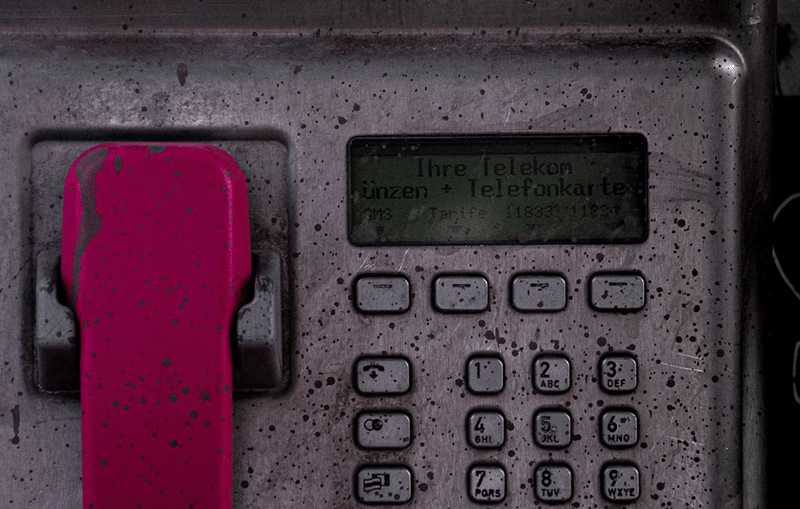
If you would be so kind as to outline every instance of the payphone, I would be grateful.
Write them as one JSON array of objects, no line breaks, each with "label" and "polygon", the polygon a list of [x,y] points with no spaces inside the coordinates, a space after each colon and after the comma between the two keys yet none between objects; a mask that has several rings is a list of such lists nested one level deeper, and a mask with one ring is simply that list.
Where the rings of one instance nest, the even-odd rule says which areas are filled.
[{"label": "payphone", "polygon": [[[760,276],[766,243],[773,10],[771,1],[682,5],[671,2],[331,2],[217,5],[190,2],[68,5],[53,1],[34,17],[28,7],[8,5],[2,24],[3,154],[2,324],[0,426],[8,441],[0,450],[0,496],[7,507],[101,507],[87,498],[89,486],[111,496],[106,504],[159,507],[158,497],[169,491],[185,507],[582,507],[763,507],[765,498]],[[222,176],[246,185],[245,205],[231,221],[247,217],[249,244],[250,281],[235,291],[237,309],[228,323],[213,326],[231,355],[218,392],[233,404],[202,420],[193,407],[168,418],[194,431],[227,420],[232,453],[220,444],[225,497],[199,495],[181,439],[169,436],[114,437],[127,463],[118,466],[104,456],[87,468],[86,363],[86,332],[70,275],[92,279],[96,269],[63,257],[93,248],[64,222],[76,202],[108,226],[121,203],[143,200],[146,181],[110,189],[71,173],[89,153],[111,178],[158,167],[170,178],[164,200],[181,203],[183,219],[170,207],[152,207],[142,229],[164,220],[181,226],[176,236],[198,235],[194,209],[218,206],[202,185],[226,189],[184,154],[200,146],[226,160]],[[130,388],[175,383],[160,400],[138,395],[129,412],[169,412],[190,397],[199,405],[218,396],[186,381],[176,364],[216,362],[213,354],[199,355],[190,337],[170,356],[154,353],[164,374],[112,381],[109,405],[131,398]],[[124,477],[161,452],[182,457],[180,485],[154,483],[175,473],[154,463],[122,482],[101,472],[111,466]],[[113,334],[140,342],[143,357],[174,338],[168,333],[137,333],[133,322]],[[195,291],[179,294],[166,325],[191,324]],[[157,485],[156,497],[141,503],[121,494],[123,485],[143,494]],[[160,267],[133,257],[115,271]],[[181,202],[184,178],[194,181],[192,206]],[[101,408],[92,439],[102,435],[109,411]],[[163,281],[157,292],[177,289]]]}]

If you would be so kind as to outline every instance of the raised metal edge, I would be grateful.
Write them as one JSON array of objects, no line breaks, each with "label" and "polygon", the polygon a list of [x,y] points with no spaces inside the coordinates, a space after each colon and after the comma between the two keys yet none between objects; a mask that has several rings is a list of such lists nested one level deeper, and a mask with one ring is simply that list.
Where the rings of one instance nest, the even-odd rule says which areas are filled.
[{"label": "raised metal edge", "polygon": [[34,338],[35,378],[37,387],[42,391],[51,393],[76,392],[80,390],[78,344],[77,330],[75,326],[75,316],[71,309],[58,300],[59,272],[61,256],[59,251],[43,251],[36,257],[35,332]]},{"label": "raised metal edge", "polygon": [[239,309],[236,318],[236,346],[234,353],[233,387],[235,391],[254,391],[279,389],[285,385],[287,377],[284,361],[283,344],[283,330],[281,316],[281,257],[275,252],[254,253],[253,260],[253,299]]}]

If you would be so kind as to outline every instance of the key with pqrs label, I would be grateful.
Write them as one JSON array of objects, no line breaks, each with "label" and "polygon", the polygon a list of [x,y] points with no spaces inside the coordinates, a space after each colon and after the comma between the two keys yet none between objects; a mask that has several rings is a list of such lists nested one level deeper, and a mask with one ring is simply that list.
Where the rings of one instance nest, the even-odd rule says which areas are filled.
[{"label": "key with pqrs label", "polygon": [[471,468],[468,475],[468,483],[469,495],[472,500],[476,502],[487,503],[499,503],[506,497],[506,472],[502,467],[494,465],[476,465]]}]

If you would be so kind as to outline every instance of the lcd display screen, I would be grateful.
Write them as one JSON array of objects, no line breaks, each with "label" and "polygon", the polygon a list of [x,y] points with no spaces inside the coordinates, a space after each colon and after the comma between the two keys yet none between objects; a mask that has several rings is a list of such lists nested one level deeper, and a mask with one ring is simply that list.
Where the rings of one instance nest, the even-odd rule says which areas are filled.
[{"label": "lcd display screen", "polygon": [[606,134],[601,135],[485,136],[455,137],[360,137],[351,139],[348,145],[349,208],[348,213],[349,240],[356,245],[572,244],[642,243],[648,234],[647,185],[647,141],[640,134]]}]

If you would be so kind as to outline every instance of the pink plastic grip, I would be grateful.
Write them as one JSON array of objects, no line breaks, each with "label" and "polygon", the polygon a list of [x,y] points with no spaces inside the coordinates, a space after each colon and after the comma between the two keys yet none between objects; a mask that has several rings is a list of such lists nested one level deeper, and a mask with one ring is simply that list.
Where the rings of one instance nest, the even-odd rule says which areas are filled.
[{"label": "pink plastic grip", "polygon": [[84,152],[70,168],[65,185],[61,274],[79,323],[81,375],[83,506],[88,509],[117,509],[230,508],[232,504],[232,451],[231,322],[251,270],[246,180],[233,157],[212,146],[187,144],[104,144]]}]

